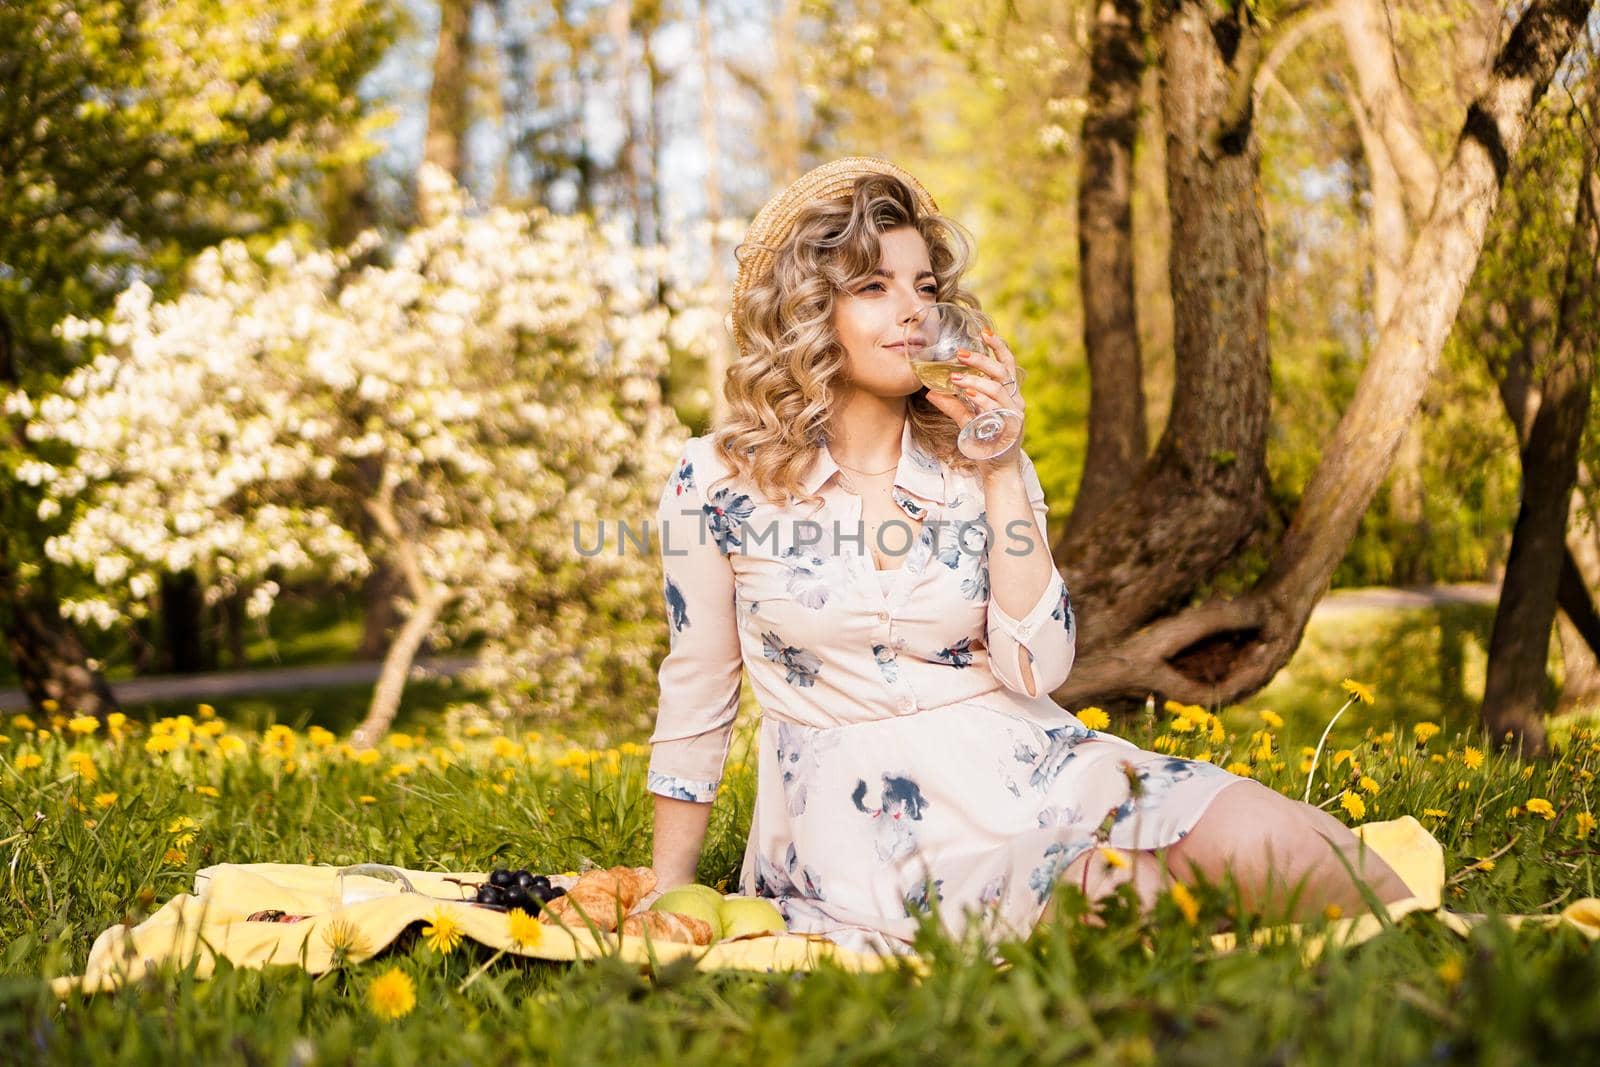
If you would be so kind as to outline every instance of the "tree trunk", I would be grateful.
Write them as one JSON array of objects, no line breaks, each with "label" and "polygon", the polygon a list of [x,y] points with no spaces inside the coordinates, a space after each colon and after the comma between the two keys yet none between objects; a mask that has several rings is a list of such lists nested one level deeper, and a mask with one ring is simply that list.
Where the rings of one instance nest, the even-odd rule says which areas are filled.
[{"label": "tree trunk", "polygon": [[[701,75],[700,130],[706,165],[704,192],[706,201],[705,220],[708,230],[709,257],[708,284],[719,301],[732,297],[723,262],[723,249],[719,233],[723,212],[720,175],[721,155],[716,103],[715,70],[709,0],[700,0],[696,21],[696,52]],[[731,360],[730,341],[724,330],[713,330],[710,337],[707,365],[707,386],[711,399],[710,412],[712,425],[721,424],[729,409],[724,383]]]},{"label": "tree trunk", "polygon": [[204,606],[198,579],[194,572],[163,575],[160,582],[160,613],[163,668],[172,673],[196,673],[212,668],[215,664],[207,654],[204,637]]},{"label": "tree trunk", "polygon": [[667,77],[661,68],[655,49],[654,35],[659,23],[651,20],[641,28],[641,61],[646,73],[647,93],[644,110],[644,137],[641,174],[644,190],[644,197],[651,223],[649,231],[651,242],[659,244],[666,240],[666,225],[664,195],[659,170],[665,138],[663,115],[663,88]]},{"label": "tree trunk", "polygon": [[1579,190],[1553,363],[1544,370],[1540,400],[1522,452],[1523,494],[1490,643],[1482,713],[1483,724],[1494,741],[1521,735],[1524,753],[1542,756],[1546,749],[1543,721],[1546,666],[1562,568],[1551,563],[1567,558],[1565,538],[1572,488],[1577,474],[1578,454],[1588,413],[1595,347],[1600,341],[1594,292],[1600,248],[1600,173],[1596,172],[1594,150],[1589,140]]},{"label": "tree trunk", "polygon": [[120,706],[102,674],[88,665],[88,654],[74,628],[60,617],[55,598],[45,590],[21,588],[6,560],[0,558],[0,589],[7,602],[0,610],[7,651],[25,694],[34,708],[43,712],[45,700],[53,700],[62,712],[72,715],[92,715],[102,718]]},{"label": "tree trunk", "polygon": [[803,141],[799,109],[801,89],[798,55],[801,45],[799,36],[800,0],[777,0],[775,48],[775,82],[771,90],[774,103],[773,116],[771,166],[775,185],[784,186],[800,176]]},{"label": "tree trunk", "polygon": [[439,0],[440,22],[429,97],[426,135],[424,146],[424,162],[440,167],[462,185],[465,180],[465,156],[463,148],[469,117],[469,63],[471,50],[470,31],[474,4],[472,0]]},{"label": "tree trunk", "polygon": [[1388,15],[1379,0],[1338,0],[1336,8],[1350,59],[1356,71],[1362,108],[1385,146],[1400,181],[1411,217],[1420,221],[1428,216],[1439,182],[1439,172],[1425,142],[1410,99],[1400,83]]},{"label": "tree trunk", "polygon": [[372,747],[388,730],[397,714],[400,702],[410,671],[422,642],[437,620],[448,596],[441,592],[432,592],[413,604],[413,609],[386,655],[364,720],[353,732],[350,739],[352,745],[359,748]]},{"label": "tree trunk", "polygon": [[362,583],[361,594],[363,609],[363,633],[356,652],[357,659],[368,661],[382,659],[403,622],[404,614],[396,602],[405,592],[405,581],[400,571],[386,560],[380,558],[372,561],[372,568]]},{"label": "tree trunk", "polygon": [[[1080,609],[1079,657],[1111,649],[1123,636],[1182,601],[1229,559],[1260,522],[1265,492],[1265,453],[1270,398],[1265,231],[1258,186],[1259,146],[1251,125],[1249,79],[1260,47],[1253,26],[1227,18],[1211,24],[1204,4],[1184,0],[1165,15],[1159,29],[1172,239],[1170,281],[1173,297],[1175,366],[1174,389],[1166,430],[1132,485],[1075,535],[1064,536],[1057,549]],[[1237,18],[1249,19],[1242,4]]]},{"label": "tree trunk", "polygon": [[643,208],[637,159],[639,145],[633,103],[632,19],[633,0],[611,0],[607,16],[608,30],[613,42],[617,119],[622,131],[622,140],[617,151],[617,177],[626,205],[627,215],[632,221],[634,243],[642,243]]},{"label": "tree trunk", "polygon": [[352,734],[351,742],[358,747],[371,747],[382,737],[394,720],[412,664],[428,634],[453,596],[451,591],[427,579],[416,550],[394,508],[395,486],[380,468],[375,473],[376,494],[364,502],[364,509],[387,543],[387,547],[406,583],[412,602],[411,610],[387,652],[365,718]]},{"label": "tree trunk", "polygon": [[[1347,106],[1355,120],[1367,168],[1371,206],[1367,217],[1372,268],[1372,326],[1374,334],[1381,330],[1394,309],[1410,243],[1410,231],[1401,179],[1395,168],[1390,149],[1367,114],[1366,107],[1354,92],[1346,91]],[[1412,544],[1424,544],[1427,537],[1421,468],[1423,457],[1419,428],[1412,424],[1402,438],[1395,457],[1394,470],[1388,490],[1390,507],[1396,521],[1412,526]],[[1417,572],[1416,556],[1409,556],[1390,579],[1404,585],[1426,581],[1431,576]]]},{"label": "tree trunk", "polygon": [[1140,345],[1134,291],[1134,242],[1132,228],[1133,158],[1137,138],[1140,88],[1144,65],[1141,0],[1100,0],[1092,33],[1088,109],[1083,123],[1078,211],[1081,296],[1084,310],[1084,339],[1091,384],[1086,461],[1067,526],[1067,538],[1083,531],[1108,504],[1132,484],[1146,458],[1147,446]]},{"label": "tree trunk", "polygon": [[[1298,645],[1308,617],[1343,557],[1431,378],[1474,268],[1510,161],[1522,145],[1530,116],[1590,12],[1583,0],[1538,0],[1530,4],[1499,55],[1486,91],[1470,109],[1428,217],[1411,250],[1395,309],[1379,336],[1347,410],[1332,435],[1268,572],[1248,593],[1232,600],[1212,600],[1133,630],[1127,612],[1117,613],[1088,646],[1056,698],[1073,704],[1143,698],[1153,690],[1187,703],[1230,703],[1257,691],[1281,669]],[[1145,586],[1145,571],[1166,569],[1169,559],[1157,551],[1107,571],[1126,589]],[[1242,418],[1226,409],[1181,412],[1175,408],[1168,438],[1180,427],[1204,434],[1217,422]],[[1174,259],[1209,245],[1179,227],[1190,210],[1186,197],[1173,196]],[[1196,91],[1188,102],[1180,92],[1166,96],[1173,143],[1188,124],[1182,114],[1204,98]],[[1184,336],[1186,315],[1179,313],[1179,355],[1202,363],[1193,373],[1217,373]],[[1185,17],[1186,4],[1164,31],[1164,41],[1187,26],[1191,37],[1206,36],[1203,21]],[[1237,357],[1237,334],[1214,346],[1211,362]],[[1196,494],[1187,490],[1162,499],[1161,506],[1178,510]],[[1231,287],[1215,284],[1201,295],[1223,303]],[[1183,514],[1184,520],[1205,522],[1210,516]],[[1127,494],[1106,515],[1125,510]],[[1086,581],[1098,577],[1092,569],[1078,571]],[[1080,612],[1088,636],[1089,609]],[[1102,521],[1094,531],[1115,532]]]}]

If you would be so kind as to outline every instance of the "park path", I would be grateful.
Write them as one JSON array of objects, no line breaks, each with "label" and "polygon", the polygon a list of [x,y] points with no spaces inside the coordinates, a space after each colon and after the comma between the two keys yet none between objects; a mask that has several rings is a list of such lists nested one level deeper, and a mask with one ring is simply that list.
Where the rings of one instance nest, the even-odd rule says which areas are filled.
[{"label": "park path", "polygon": [[[119,701],[128,704],[176,700],[214,700],[242,695],[374,684],[382,664],[372,661],[350,663],[138,678],[114,682],[112,686]],[[1499,596],[1499,587],[1485,582],[1408,588],[1378,587],[1334,591],[1322,599],[1313,612],[1313,620],[1334,619],[1361,611],[1418,609],[1447,604],[1494,604]],[[472,664],[471,656],[423,658],[418,664],[427,672],[454,677]],[[29,703],[20,688],[0,689],[0,711],[26,711]]]}]

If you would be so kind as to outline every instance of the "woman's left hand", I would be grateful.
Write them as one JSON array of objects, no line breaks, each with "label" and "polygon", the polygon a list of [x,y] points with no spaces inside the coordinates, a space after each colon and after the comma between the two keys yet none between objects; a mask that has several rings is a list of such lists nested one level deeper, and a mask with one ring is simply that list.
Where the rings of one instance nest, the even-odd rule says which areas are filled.
[{"label": "woman's left hand", "polygon": [[[966,370],[952,375],[952,384],[962,390],[962,397],[928,391],[929,401],[954,420],[961,429],[976,415],[1005,407],[1025,417],[1025,403],[1021,394],[1017,361],[1009,346],[996,335],[985,331],[984,338],[989,351],[984,353],[961,352],[959,357]],[[987,472],[1019,465],[1021,449],[1016,447],[994,461],[979,462],[979,468]],[[970,408],[963,397],[977,408]]]}]

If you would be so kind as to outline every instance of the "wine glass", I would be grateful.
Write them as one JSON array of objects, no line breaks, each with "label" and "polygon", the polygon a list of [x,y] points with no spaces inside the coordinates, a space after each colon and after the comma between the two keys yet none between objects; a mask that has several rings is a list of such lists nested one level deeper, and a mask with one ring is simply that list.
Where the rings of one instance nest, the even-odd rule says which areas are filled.
[{"label": "wine glass", "polygon": [[[911,316],[904,325],[904,351],[914,374],[930,391],[959,397],[973,411],[977,406],[950,382],[952,372],[981,373],[959,361],[958,353],[963,350],[979,353],[989,353],[982,334],[985,329],[993,330],[991,321],[981,312],[960,305],[940,302],[924,306]],[[967,423],[958,437],[958,449],[971,460],[986,461],[1002,457],[1017,445],[1021,435],[1022,415],[1008,407],[978,414]]]}]

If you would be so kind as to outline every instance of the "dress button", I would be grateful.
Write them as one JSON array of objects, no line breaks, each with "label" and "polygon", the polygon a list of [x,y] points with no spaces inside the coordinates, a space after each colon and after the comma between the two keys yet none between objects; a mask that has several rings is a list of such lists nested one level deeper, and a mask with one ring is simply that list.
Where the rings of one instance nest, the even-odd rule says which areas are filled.
[{"label": "dress button", "polygon": [[1018,629],[1019,635],[1024,638],[1027,638],[1031,632],[1031,625],[1027,624],[1022,624]]},{"label": "dress button", "polygon": [[887,621],[891,618],[889,612],[885,610],[880,610],[877,614],[877,618],[881,621]]}]

